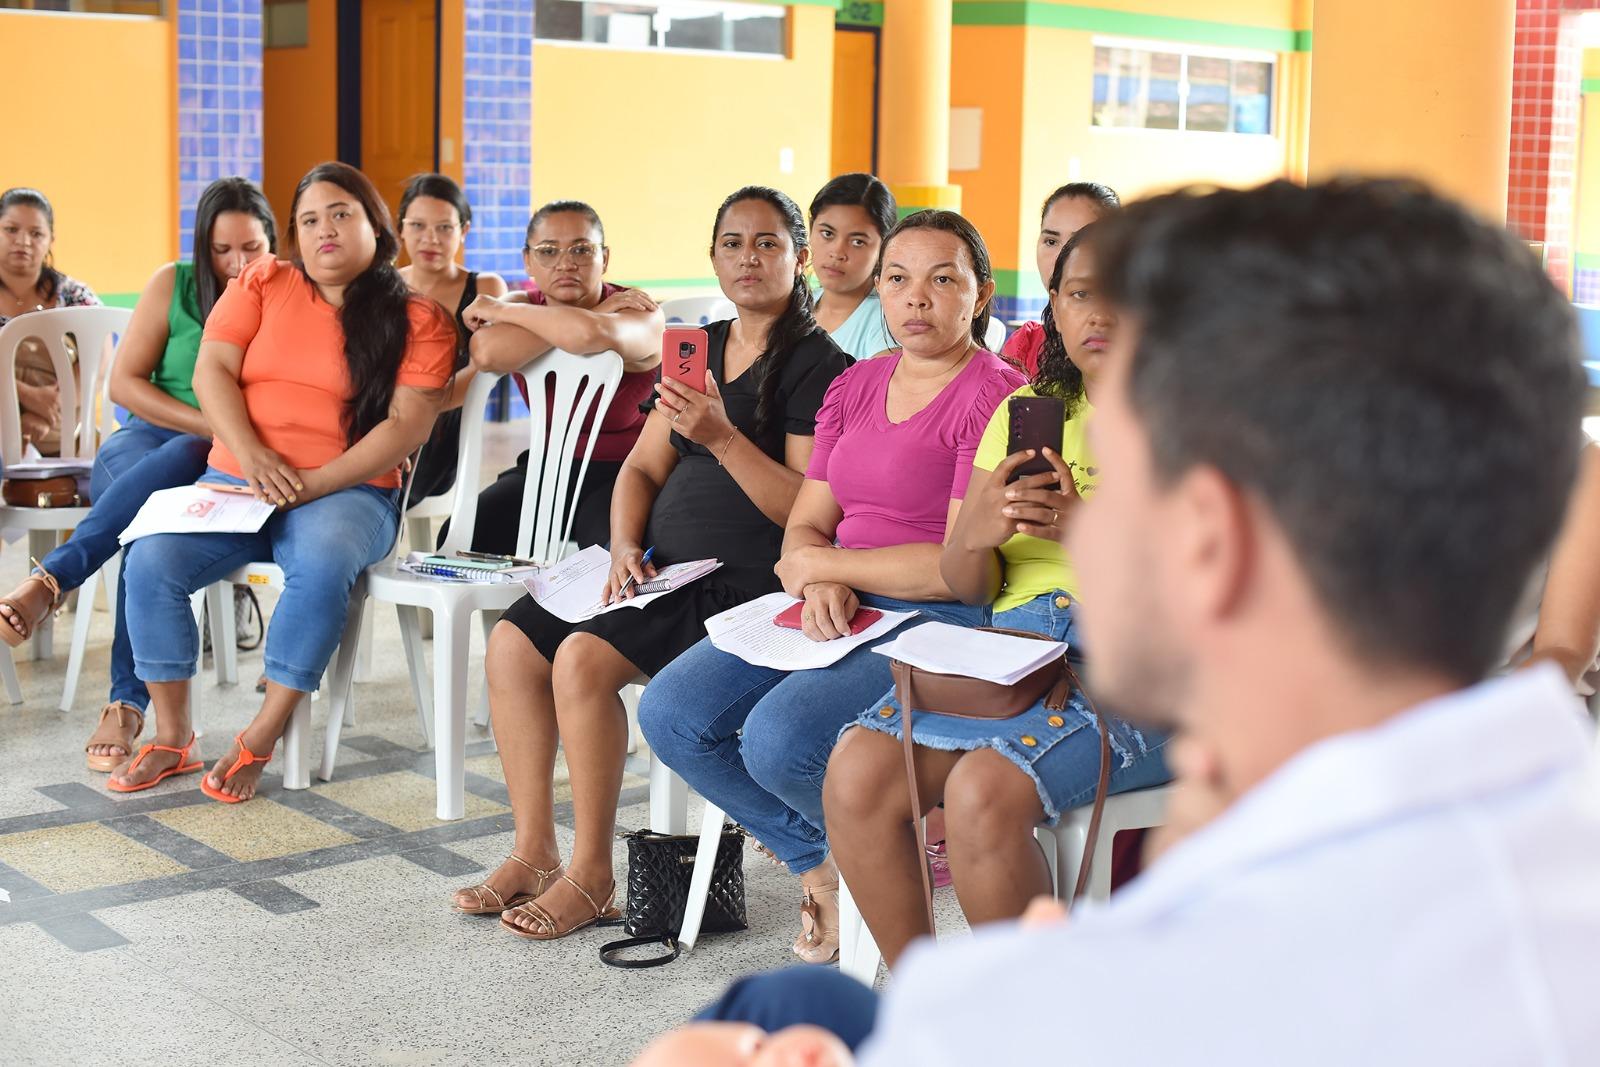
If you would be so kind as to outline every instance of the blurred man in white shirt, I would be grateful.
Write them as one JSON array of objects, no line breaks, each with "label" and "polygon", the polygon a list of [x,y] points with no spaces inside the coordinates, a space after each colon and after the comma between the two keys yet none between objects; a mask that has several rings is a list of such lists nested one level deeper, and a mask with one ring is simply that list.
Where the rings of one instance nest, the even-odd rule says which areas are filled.
[{"label": "blurred man in white shirt", "polygon": [[[962,942],[917,946],[896,971],[859,1059],[864,1065],[1083,1064],[1504,1065],[1600,1063],[1600,1009],[1592,980],[1600,955],[1600,810],[1587,721],[1560,672],[1549,664],[1491,681],[1516,604],[1555,536],[1575,474],[1583,387],[1571,309],[1512,236],[1411,184],[1345,182],[1302,188],[1279,182],[1255,190],[1176,194],[1135,205],[1096,237],[1103,281],[1123,320],[1090,430],[1100,487],[1064,524],[1081,580],[1081,623],[1097,698],[1123,715],[1181,731],[1170,849],[1110,903],[1043,926],[995,925]],[[728,1028],[752,1052],[728,1063],[760,1062],[762,1039]],[[810,989],[811,1020],[827,1027],[826,997]],[[821,1047],[808,1064],[845,1063],[849,1054]],[[794,980],[777,973],[768,1000]],[[672,1035],[648,1055],[672,1054]]]}]

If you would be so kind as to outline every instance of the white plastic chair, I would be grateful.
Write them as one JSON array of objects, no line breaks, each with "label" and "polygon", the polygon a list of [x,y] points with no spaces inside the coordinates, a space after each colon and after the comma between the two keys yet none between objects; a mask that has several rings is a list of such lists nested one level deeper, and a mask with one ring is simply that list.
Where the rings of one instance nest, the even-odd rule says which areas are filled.
[{"label": "white plastic chair", "polygon": [[686,297],[663,301],[660,305],[668,324],[698,325],[703,326],[710,322],[734,318],[737,314],[737,307],[725,297],[720,296]]},{"label": "white plastic chair", "polygon": [[[114,339],[123,336],[132,314],[131,309],[103,307],[56,308],[15,317],[0,328],[0,454],[8,467],[23,460],[23,448],[15,370],[16,355],[24,339],[38,338],[49,354],[61,387],[61,456],[93,460],[110,407],[94,403],[103,365],[109,366]],[[88,508],[21,508],[0,504],[0,536],[8,540],[26,531],[29,555],[41,559],[88,515]],[[53,652],[52,616],[47,615],[37,628],[30,644],[30,657],[35,660],[48,658]],[[12,704],[22,700],[9,647],[0,659],[0,672]],[[97,573],[88,579],[80,589],[79,612],[86,615],[93,602]],[[68,690],[61,703],[62,710],[70,710],[77,664],[69,665]],[[71,388],[75,371],[64,340],[69,334],[74,338],[77,355],[76,388]],[[82,648],[74,648],[76,659],[81,663]]]},{"label": "white plastic chair", "polygon": [[[471,616],[482,611],[486,637],[496,618],[526,593],[521,584],[474,584],[442,582],[411,574],[391,560],[370,568],[352,596],[347,634],[358,633],[366,598],[396,604],[413,685],[429,743],[436,747],[437,817],[451,821],[463,817],[467,671]],[[555,563],[567,544],[575,511],[571,505],[587,471],[597,435],[590,433],[576,473],[572,461],[583,414],[595,409],[597,423],[609,407],[624,371],[618,354],[576,355],[554,349],[518,370],[528,382],[530,460],[516,539],[517,556]],[[481,472],[484,412],[489,392],[502,375],[479,373],[470,384],[464,407],[457,486],[478,486]],[[350,676],[358,642],[346,641],[335,658],[335,699],[330,710],[320,778],[332,778],[345,706],[338,680]],[[440,551],[446,555],[471,546],[476,518],[476,494],[456,493],[448,536]],[[418,610],[429,609],[434,619],[434,667],[430,700]],[[553,376],[555,385],[548,403],[544,383]]]},{"label": "white plastic chair", "polygon": [[998,354],[1003,346],[1008,334],[1006,324],[997,316],[991,316],[987,326],[985,340],[985,348]]}]

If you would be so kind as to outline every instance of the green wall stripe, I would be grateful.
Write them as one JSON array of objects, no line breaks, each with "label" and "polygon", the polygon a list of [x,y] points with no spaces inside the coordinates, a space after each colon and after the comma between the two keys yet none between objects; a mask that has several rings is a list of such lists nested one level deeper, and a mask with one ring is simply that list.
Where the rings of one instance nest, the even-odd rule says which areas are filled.
[{"label": "green wall stripe", "polygon": [[667,278],[625,279],[619,280],[617,284],[648,290],[674,288],[719,288],[719,283],[715,277],[704,277],[700,278]]},{"label": "green wall stripe", "polygon": [[1574,255],[1574,265],[1576,269],[1600,271],[1600,253],[1587,253],[1579,252]]},{"label": "green wall stripe", "polygon": [[1600,78],[1584,78],[1581,82],[1581,91],[1586,94],[1589,93],[1600,93]]},{"label": "green wall stripe", "polygon": [[884,17],[884,6],[882,0],[843,0],[838,9],[835,25],[867,27],[882,27]]},{"label": "green wall stripe", "polygon": [[136,292],[129,293],[97,293],[104,305],[123,308],[132,308],[136,306],[140,294]]},{"label": "green wall stripe", "polygon": [[996,269],[992,272],[996,287],[996,295],[1003,297],[1040,299],[1047,297],[1047,291],[1040,281],[1036,269],[1031,268],[1027,270]]},{"label": "green wall stripe", "polygon": [[953,4],[953,24],[960,26],[1033,26],[1278,52],[1309,51],[1311,40],[1309,30],[1284,29],[1137,13],[1082,5],[1057,3],[1046,0],[1012,0],[994,3],[959,0]]}]

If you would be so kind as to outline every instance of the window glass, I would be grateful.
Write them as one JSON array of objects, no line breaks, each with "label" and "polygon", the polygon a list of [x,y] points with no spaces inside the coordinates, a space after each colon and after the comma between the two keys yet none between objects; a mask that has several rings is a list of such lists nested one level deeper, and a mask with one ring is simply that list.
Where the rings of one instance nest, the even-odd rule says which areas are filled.
[{"label": "window glass", "polygon": [[1256,59],[1206,53],[1168,51],[1111,43],[1097,44],[1094,52],[1091,123],[1095,126],[1256,134],[1271,134],[1275,63],[1269,59]]},{"label": "window glass", "polygon": [[658,0],[652,3],[621,3],[592,0],[535,0],[535,37],[540,40],[577,42],[625,48],[711,51],[780,56],[786,54],[787,8],[775,5],[694,0]]}]

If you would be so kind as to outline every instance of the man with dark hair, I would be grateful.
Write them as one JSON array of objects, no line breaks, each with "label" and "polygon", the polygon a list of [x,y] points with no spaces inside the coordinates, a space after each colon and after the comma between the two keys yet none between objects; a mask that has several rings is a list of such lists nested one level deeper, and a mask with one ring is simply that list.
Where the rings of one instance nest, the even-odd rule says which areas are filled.
[{"label": "man with dark hair", "polygon": [[895,974],[862,1062],[883,1064],[1580,1064],[1600,1058],[1600,1020],[1591,989],[1600,949],[1600,798],[1589,755],[1593,737],[1564,677],[1550,664],[1492,680],[1515,606],[1555,537],[1576,470],[1583,385],[1572,312],[1517,241],[1412,183],[1345,181],[1302,188],[1281,181],[1249,191],[1182,192],[1135,204],[1096,235],[1104,285],[1123,317],[1090,431],[1100,470],[1098,489],[1066,523],[1081,582],[1080,625],[1101,704],[1181,733],[1168,850],[1109,905],[1084,907],[1067,922],[982,929],[968,942],[915,948]]}]

